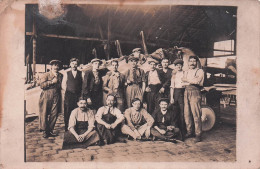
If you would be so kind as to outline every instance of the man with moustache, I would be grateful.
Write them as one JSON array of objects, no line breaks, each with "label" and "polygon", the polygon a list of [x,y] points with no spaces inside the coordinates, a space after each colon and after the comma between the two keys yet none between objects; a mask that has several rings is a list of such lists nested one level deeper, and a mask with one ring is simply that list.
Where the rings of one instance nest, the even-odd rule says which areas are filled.
[{"label": "man with moustache", "polygon": [[151,133],[154,137],[154,139],[159,139],[164,141],[175,142],[175,140],[174,138],[178,136],[180,140],[181,139],[182,141],[182,136],[178,127],[178,123],[177,125],[179,118],[178,113],[177,113],[173,111],[168,108],[169,100],[168,98],[162,98],[159,100],[159,104],[160,108],[154,111],[152,115],[154,119],[154,124],[152,129],[151,127]]},{"label": "man with moustache", "polygon": [[185,72],[183,79],[182,77],[182,82],[187,83],[185,88],[184,97],[184,116],[187,129],[186,139],[192,136],[192,116],[194,121],[195,127],[195,131],[196,137],[195,142],[200,142],[201,140],[202,129],[201,118],[201,94],[200,90],[203,85],[204,79],[204,72],[202,69],[196,68],[199,61],[199,58],[196,56],[190,56],[188,60],[189,69]]},{"label": "man with moustache", "polygon": [[71,112],[77,107],[77,101],[81,94],[82,84],[82,72],[78,70],[77,69],[79,62],[79,60],[75,58],[73,58],[70,60],[70,64],[71,70],[64,74],[62,85],[65,89],[64,108],[64,115],[65,131],[69,130],[68,129],[68,124]]},{"label": "man with moustache", "polygon": [[97,123],[97,131],[99,132],[101,140],[105,144],[111,144],[117,141],[122,141],[124,140],[120,140],[119,136],[120,132],[121,124],[123,122],[124,118],[124,116],[119,109],[115,107],[116,99],[116,98],[114,95],[110,94],[107,97],[106,102],[106,106],[103,106],[99,108],[95,116]]},{"label": "man with moustache", "polygon": [[159,91],[159,92],[161,96],[161,97],[165,98],[170,96],[170,84],[173,71],[172,69],[168,67],[169,65],[169,60],[167,58],[163,58],[161,62],[162,67],[163,68],[159,70],[159,71],[162,76],[162,87]]},{"label": "man with moustache", "polygon": [[40,81],[40,86],[42,90],[39,101],[39,113],[40,131],[43,131],[43,138],[53,137],[57,135],[53,133],[53,132],[56,121],[58,116],[58,112],[60,107],[61,91],[61,85],[63,77],[63,75],[62,74],[58,72],[61,66],[62,66],[60,61],[58,60],[52,60],[50,63],[51,67],[51,71],[44,74],[42,77]]},{"label": "man with moustache", "polygon": [[103,62],[99,59],[96,58],[91,60],[92,68],[92,70],[90,70],[86,71],[83,79],[82,90],[82,95],[87,98],[87,102],[92,108],[97,110],[97,109],[103,105],[103,97],[102,82],[103,84],[102,78],[105,74],[105,70],[100,70],[99,68],[102,63]]},{"label": "man with moustache", "polygon": [[146,72],[145,76],[146,82],[146,87],[147,85],[145,92],[145,100],[147,103],[147,109],[148,113],[152,114],[158,104],[159,95],[159,91],[162,87],[162,76],[160,72],[156,69],[156,65],[158,64],[157,60],[150,58],[148,58],[147,61],[150,66],[150,70]]},{"label": "man with moustache", "polygon": [[143,100],[143,96],[145,89],[146,84],[145,83],[145,74],[143,69],[138,68],[137,64],[139,60],[139,59],[133,56],[130,56],[129,59],[128,59],[131,65],[131,68],[127,70],[126,74],[125,75],[126,82],[125,85],[127,86],[126,89],[126,100],[128,108],[130,108],[133,99],[138,98],[142,101]]}]

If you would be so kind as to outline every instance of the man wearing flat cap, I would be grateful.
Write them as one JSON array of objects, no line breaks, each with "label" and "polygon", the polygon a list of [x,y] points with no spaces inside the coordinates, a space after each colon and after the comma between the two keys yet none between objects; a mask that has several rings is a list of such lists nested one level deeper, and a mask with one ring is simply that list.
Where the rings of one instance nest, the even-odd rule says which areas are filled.
[{"label": "man wearing flat cap", "polygon": [[82,72],[77,69],[79,64],[79,60],[75,58],[71,58],[73,59],[70,59],[70,64],[71,70],[70,70],[64,74],[62,85],[65,90],[64,107],[64,115],[65,131],[68,131],[68,126],[70,115],[73,110],[78,107],[77,104],[79,96],[80,98],[82,87]]},{"label": "man wearing flat cap", "polygon": [[173,70],[167,66],[169,66],[169,60],[167,58],[163,58],[161,61],[162,69],[159,70],[159,71],[162,75],[162,87],[159,91],[159,92],[161,96],[166,98],[167,96],[169,99],[170,93],[169,95],[170,91],[170,86]]},{"label": "man wearing flat cap", "polygon": [[53,132],[56,121],[58,116],[58,112],[60,109],[61,89],[61,85],[63,77],[63,75],[62,74],[58,72],[61,67],[62,66],[60,61],[58,60],[52,60],[50,63],[51,67],[51,71],[44,74],[41,79],[40,82],[40,86],[42,90],[42,92],[40,96],[39,105],[39,113],[40,113],[39,117],[40,127],[40,131],[43,131],[43,136],[44,138],[56,136]]},{"label": "man wearing flat cap", "polygon": [[201,91],[200,91],[203,86],[204,80],[204,71],[201,69],[197,68],[197,65],[200,59],[196,56],[190,56],[188,60],[189,69],[184,73],[184,77],[182,79],[183,82],[187,83],[186,87],[185,85],[184,100],[184,116],[187,129],[187,133],[186,136],[187,138],[192,136],[192,120],[194,121],[195,129],[195,133],[196,137],[195,142],[200,142],[201,140],[202,129],[201,114]]},{"label": "man wearing flat cap", "polygon": [[160,108],[154,111],[152,115],[152,116],[154,119],[153,129],[152,127],[151,130],[151,134],[153,135],[154,139],[159,139],[165,141],[175,142],[174,138],[178,137],[178,139],[182,140],[182,136],[180,132],[179,131],[178,124],[178,120],[179,118],[177,113],[168,108],[169,103],[169,99],[167,98],[162,98],[158,100]]},{"label": "man wearing flat cap", "polygon": [[91,60],[92,68],[92,70],[90,70],[86,71],[83,79],[82,90],[82,95],[86,97],[87,98],[87,102],[93,109],[97,110],[99,107],[103,106],[103,87],[102,89],[103,83],[102,78],[106,73],[106,71],[104,70],[100,70],[99,68],[102,63],[102,62],[100,59],[96,58]]},{"label": "man wearing flat cap", "polygon": [[146,86],[147,86],[145,90],[145,100],[147,104],[147,109],[148,113],[152,114],[152,113],[158,105],[159,93],[159,91],[162,87],[162,74],[156,67],[158,63],[158,61],[152,58],[148,58],[147,61],[150,67],[150,70],[146,72],[145,77]]},{"label": "man wearing flat cap", "polygon": [[131,66],[131,68],[126,71],[125,76],[126,84],[125,82],[126,88],[126,100],[128,108],[131,107],[131,103],[134,98],[138,98],[142,101],[145,88],[145,74],[143,69],[138,68],[137,64],[139,59],[133,56],[130,56],[128,59]]},{"label": "man wearing flat cap", "polygon": [[180,59],[176,59],[174,62],[176,74],[172,76],[171,82],[170,97],[170,103],[174,105],[174,110],[178,112],[180,118],[179,123],[180,129],[183,136],[186,134],[186,127],[184,117],[184,97],[185,85],[183,81],[182,83],[182,79],[184,75],[184,71],[182,69],[184,61]]}]

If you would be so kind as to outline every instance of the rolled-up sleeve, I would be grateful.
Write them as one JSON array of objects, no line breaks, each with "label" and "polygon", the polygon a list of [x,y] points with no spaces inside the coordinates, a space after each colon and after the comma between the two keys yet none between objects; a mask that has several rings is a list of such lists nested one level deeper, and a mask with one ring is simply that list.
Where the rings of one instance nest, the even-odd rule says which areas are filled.
[{"label": "rolled-up sleeve", "polygon": [[194,84],[202,86],[204,81],[204,71],[201,69],[200,68],[197,72],[195,77],[191,79],[187,79],[190,84]]},{"label": "rolled-up sleeve", "polygon": [[40,85],[41,89],[46,89],[52,85],[52,83],[49,79],[48,81],[48,73],[47,73],[43,75],[42,76],[40,80]]},{"label": "rolled-up sleeve", "polygon": [[70,128],[74,127],[76,125],[77,117],[77,110],[76,109],[72,111],[70,116],[69,121],[68,130],[70,130]]},{"label": "rolled-up sleeve", "polygon": [[101,118],[102,118],[105,108],[106,107],[102,107],[100,108],[99,108],[95,116],[95,118],[98,124],[99,122],[101,125],[102,121]]},{"label": "rolled-up sleeve", "polygon": [[146,121],[149,127],[150,126],[151,127],[153,125],[154,121],[153,117],[144,109],[142,109],[142,114]]},{"label": "rolled-up sleeve", "polygon": [[131,112],[130,109],[127,109],[124,114],[125,116],[125,117],[127,124],[131,129],[131,130],[135,130],[135,128],[132,122],[131,121],[131,117],[130,116]]},{"label": "rolled-up sleeve", "polygon": [[124,116],[119,109],[115,108],[114,109],[114,115],[115,115],[117,119],[116,122],[117,124],[122,122],[124,120]]},{"label": "rolled-up sleeve", "polygon": [[93,109],[92,111],[91,109],[88,113],[88,122],[89,126],[87,127],[92,128],[96,127],[94,125],[95,121],[95,117]]}]

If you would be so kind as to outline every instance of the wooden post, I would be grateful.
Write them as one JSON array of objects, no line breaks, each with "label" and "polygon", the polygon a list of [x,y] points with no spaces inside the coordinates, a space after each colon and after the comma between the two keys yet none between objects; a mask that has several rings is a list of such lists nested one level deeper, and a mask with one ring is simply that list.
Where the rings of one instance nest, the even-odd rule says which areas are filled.
[{"label": "wooden post", "polygon": [[35,19],[33,15],[33,37],[32,35],[33,41],[33,80],[35,78],[36,70],[36,34]]},{"label": "wooden post", "polygon": [[108,30],[107,39],[107,60],[111,59],[110,58],[110,44],[111,32],[110,28],[111,30],[111,22],[110,11],[108,8],[108,23],[107,30],[108,28],[107,32]]}]

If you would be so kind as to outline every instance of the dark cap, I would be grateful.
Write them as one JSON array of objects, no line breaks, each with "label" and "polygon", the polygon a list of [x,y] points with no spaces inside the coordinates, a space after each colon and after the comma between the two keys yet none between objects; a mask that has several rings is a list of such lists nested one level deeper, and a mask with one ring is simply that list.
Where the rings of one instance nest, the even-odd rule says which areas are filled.
[{"label": "dark cap", "polygon": [[138,52],[139,51],[140,53],[141,49],[142,48],[136,48],[132,50],[133,54],[134,52]]},{"label": "dark cap", "polygon": [[158,100],[159,104],[163,101],[168,103],[169,105],[169,99],[167,98],[161,98]]},{"label": "dark cap", "polygon": [[71,58],[70,61],[70,63],[76,61],[78,64],[79,62],[80,61],[76,58]]},{"label": "dark cap", "polygon": [[174,61],[174,65],[181,64],[182,66],[184,62],[182,61],[184,60],[179,59],[177,59]]},{"label": "dark cap", "polygon": [[132,55],[130,55],[128,59],[128,61],[133,61],[131,60],[137,61],[140,59],[136,57],[135,57]]},{"label": "dark cap", "polygon": [[192,59],[196,59],[197,62],[199,59],[199,57],[195,55],[191,55],[193,56],[189,56],[189,60]]},{"label": "dark cap", "polygon": [[156,64],[160,63],[156,60],[152,58],[147,58],[148,65],[149,64],[152,62],[154,62]]}]

